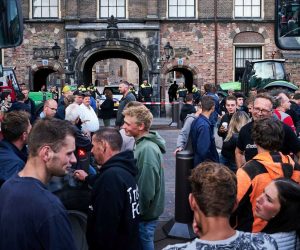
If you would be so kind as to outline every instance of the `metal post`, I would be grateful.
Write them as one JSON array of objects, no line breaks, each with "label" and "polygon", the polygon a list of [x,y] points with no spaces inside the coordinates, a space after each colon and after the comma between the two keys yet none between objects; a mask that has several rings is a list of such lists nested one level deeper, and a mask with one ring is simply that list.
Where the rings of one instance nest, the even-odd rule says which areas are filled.
[{"label": "metal post", "polygon": [[183,104],[182,98],[179,98],[178,108],[177,113],[177,118],[176,116],[177,121],[176,119],[177,124],[177,128],[180,129],[182,128],[182,123],[180,119],[180,114]]},{"label": "metal post", "polygon": [[176,171],[175,194],[175,218],[172,218],[167,224],[163,226],[164,231],[169,237],[187,239],[192,239],[196,237],[193,231],[192,227],[193,217],[193,213],[189,205],[188,197],[191,190],[188,178],[190,176],[190,172],[193,167],[193,153],[189,151],[182,151],[177,153],[176,158]]},{"label": "metal post", "polygon": [[178,126],[179,114],[178,115],[179,103],[177,102],[172,102],[171,105],[172,116],[172,120],[170,124],[168,125],[170,126],[174,123],[176,123],[176,126]]}]

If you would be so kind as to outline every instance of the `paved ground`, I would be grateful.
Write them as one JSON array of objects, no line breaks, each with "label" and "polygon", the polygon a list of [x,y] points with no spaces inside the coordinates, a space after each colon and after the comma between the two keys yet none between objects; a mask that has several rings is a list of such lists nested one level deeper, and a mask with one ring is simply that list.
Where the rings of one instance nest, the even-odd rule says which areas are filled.
[{"label": "paved ground", "polygon": [[[168,237],[165,233],[162,227],[170,220],[174,218],[175,206],[175,165],[176,161],[175,156],[172,154],[176,147],[176,141],[180,130],[177,126],[177,123],[172,121],[170,117],[163,118],[159,118],[155,117],[153,122],[152,129],[158,131],[161,136],[166,140],[166,145],[167,151],[164,157],[165,179],[166,196],[165,197],[165,208],[164,213],[160,216],[159,221],[155,235],[155,250],[159,250],[163,249],[166,245],[180,243],[190,241],[185,239],[176,239]],[[220,137],[216,136],[216,145],[220,148],[222,143]],[[114,121],[111,122],[114,124]]]},{"label": "paved ground", "polygon": [[163,232],[162,227],[164,225],[171,219],[174,217],[175,205],[175,162],[176,160],[173,152],[176,147],[176,142],[179,131],[178,129],[171,129],[159,127],[161,128],[157,130],[162,137],[166,140],[166,145],[167,151],[164,156],[165,178],[165,186],[166,190],[165,201],[165,209],[164,213],[160,216],[159,220],[159,224],[156,231],[155,240],[155,249],[159,250],[168,245],[169,244],[174,244],[180,242],[184,242],[186,241],[172,239],[167,237],[167,235]]},{"label": "paved ground", "polygon": [[[176,141],[180,130],[177,127],[175,122],[172,126],[167,126],[171,123],[171,119],[165,118],[155,118],[153,124],[153,129],[159,132],[159,133],[166,141],[166,145],[167,151],[164,156],[165,178],[166,195],[165,204],[165,209],[164,213],[160,216],[159,220],[159,224],[156,231],[155,238],[155,249],[159,250],[168,245],[173,244],[185,242],[189,241],[189,240],[169,238],[164,232],[162,228],[170,219],[174,218],[175,206],[175,165],[176,161],[175,156],[172,154],[176,147]],[[222,143],[220,138],[216,134],[216,139],[217,147],[220,147]]]}]

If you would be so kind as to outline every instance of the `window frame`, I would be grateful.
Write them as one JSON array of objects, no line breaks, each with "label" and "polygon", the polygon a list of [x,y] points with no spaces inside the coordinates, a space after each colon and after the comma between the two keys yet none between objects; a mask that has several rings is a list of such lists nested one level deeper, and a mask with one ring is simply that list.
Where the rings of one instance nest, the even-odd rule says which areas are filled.
[{"label": "window frame", "polygon": [[[171,5],[172,6],[177,6],[177,16],[170,16],[170,3],[171,0],[168,0],[167,3],[167,5],[168,15],[167,15],[169,19],[192,19],[197,18],[197,14],[196,11],[197,5],[195,0],[193,0],[193,5],[187,5],[187,1],[189,0],[184,0],[185,2],[185,4],[184,5],[178,5],[178,2],[180,0],[174,0],[177,1],[177,4],[175,5]],[[193,16],[188,16],[186,15],[187,13],[187,9],[186,7],[189,6],[193,6],[194,10]],[[185,16],[178,16],[178,14],[179,6],[183,6],[185,7]]]},{"label": "window frame", "polygon": [[[237,68],[243,69],[243,72],[245,68],[245,64],[246,60],[263,60],[263,54],[264,48],[263,44],[234,44],[234,70],[233,74],[235,82],[236,81],[240,80],[238,79],[236,79]],[[255,49],[255,48],[260,50],[260,58],[254,58],[253,55],[253,50],[252,53],[252,57],[247,57],[243,56],[243,58],[238,58],[243,60],[244,67],[237,67],[237,49]]]},{"label": "window frame", "polygon": [[[98,0],[100,1],[97,1],[98,6],[97,10],[98,8],[98,19],[107,19],[111,17],[111,15],[109,13],[109,8],[112,7],[110,8],[115,8],[116,10],[116,14],[117,12],[118,4],[118,0],[116,0],[116,5],[114,6],[110,6],[110,0],[107,0],[108,4],[108,6],[102,6],[101,3],[103,0]],[[115,18],[120,19],[126,19],[128,14],[127,11],[127,7],[128,5],[127,0],[124,0],[124,6],[120,6],[118,7],[123,7],[124,9],[124,17],[120,17],[116,15],[116,16],[114,15]],[[101,17],[101,8],[103,7],[107,7],[108,9],[108,16],[103,17],[102,15]]]},{"label": "window frame", "polygon": [[[263,0],[257,0],[259,1],[259,5],[254,5],[253,2],[254,0],[238,0],[241,1],[244,3],[241,5],[237,5],[237,0],[234,0],[234,4],[233,8],[234,12],[234,18],[237,19],[262,19],[263,17],[263,13],[262,9],[263,5]],[[259,6],[259,16],[253,16],[253,6]],[[242,7],[243,15],[241,16],[237,16],[236,6],[240,6]],[[251,14],[251,16],[246,16],[244,15],[245,11],[245,6],[248,7],[250,6]],[[249,5],[245,4],[245,1],[251,1],[251,4]]]},{"label": "window frame", "polygon": [[[56,20],[61,18],[61,10],[60,6],[61,4],[61,0],[57,0],[57,5],[53,6],[50,5],[50,1],[52,0],[48,0],[49,4],[48,6],[43,6],[41,5],[37,7],[42,7],[41,8],[41,12],[43,8],[48,8],[49,14],[50,14],[50,9],[52,7],[56,7],[57,9],[57,15],[54,17],[50,17],[50,15],[48,16],[46,17],[40,16],[42,17],[35,17],[34,14],[34,6],[35,8],[34,4],[34,0],[30,0],[30,15],[31,19],[36,20]],[[43,1],[44,0],[41,0],[41,4]]]}]

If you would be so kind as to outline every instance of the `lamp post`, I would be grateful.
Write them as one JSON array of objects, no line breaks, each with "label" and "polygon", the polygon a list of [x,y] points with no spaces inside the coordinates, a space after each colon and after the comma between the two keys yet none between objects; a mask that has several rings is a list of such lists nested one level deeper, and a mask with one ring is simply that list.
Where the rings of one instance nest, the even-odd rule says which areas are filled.
[{"label": "lamp post", "polygon": [[[60,55],[61,49],[61,47],[57,44],[59,43],[55,42],[53,47],[52,48],[53,56],[56,61],[57,59],[57,62],[62,69],[62,66],[60,62],[58,60]],[[59,80],[60,82],[61,89],[64,85],[65,75],[64,76],[63,74],[61,79],[58,78],[58,82]]]},{"label": "lamp post", "polygon": [[55,59],[58,60],[59,58],[59,56],[61,51],[61,47],[56,43],[58,42],[55,42],[53,47],[52,48],[53,54]]},{"label": "lamp post", "polygon": [[[157,70],[159,70],[164,67],[167,62],[169,62],[170,59],[173,59],[174,54],[174,50],[172,46],[171,47],[170,42],[167,42],[165,46],[163,48],[163,55],[158,59],[157,60]],[[163,82],[160,90],[161,96],[160,95],[161,100],[165,100],[165,91],[166,85],[165,87],[165,82]],[[165,105],[161,105],[160,108],[160,113],[166,113],[165,109]],[[158,77],[159,84],[160,86],[160,77]],[[172,110],[174,110],[173,107],[172,105]]]},{"label": "lamp post", "polygon": [[166,61],[170,61],[169,60],[173,54],[174,51],[172,45],[171,47],[170,42],[166,42],[168,43],[164,46],[164,52],[166,60]]},{"label": "lamp post", "polygon": [[172,46],[171,47],[170,42],[167,42],[165,46],[163,47],[164,51],[163,56],[158,59],[157,58],[157,62],[158,64],[157,69],[159,69],[164,66],[166,62],[170,62],[168,61],[173,58],[174,54],[174,50]]}]

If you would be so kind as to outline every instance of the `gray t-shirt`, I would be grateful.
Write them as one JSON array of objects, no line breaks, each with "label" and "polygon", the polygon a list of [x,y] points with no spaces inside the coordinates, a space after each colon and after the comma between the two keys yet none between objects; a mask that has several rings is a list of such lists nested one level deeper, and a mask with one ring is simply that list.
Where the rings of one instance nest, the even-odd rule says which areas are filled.
[{"label": "gray t-shirt", "polygon": [[262,233],[256,233],[256,234],[238,231],[236,231],[236,234],[229,238],[224,240],[214,241],[208,241],[199,239],[195,239],[194,241],[187,243],[172,245],[170,245],[162,250],[209,250],[224,249],[229,250],[233,249],[240,250],[269,250],[278,249],[276,242],[273,238],[266,234]]}]

